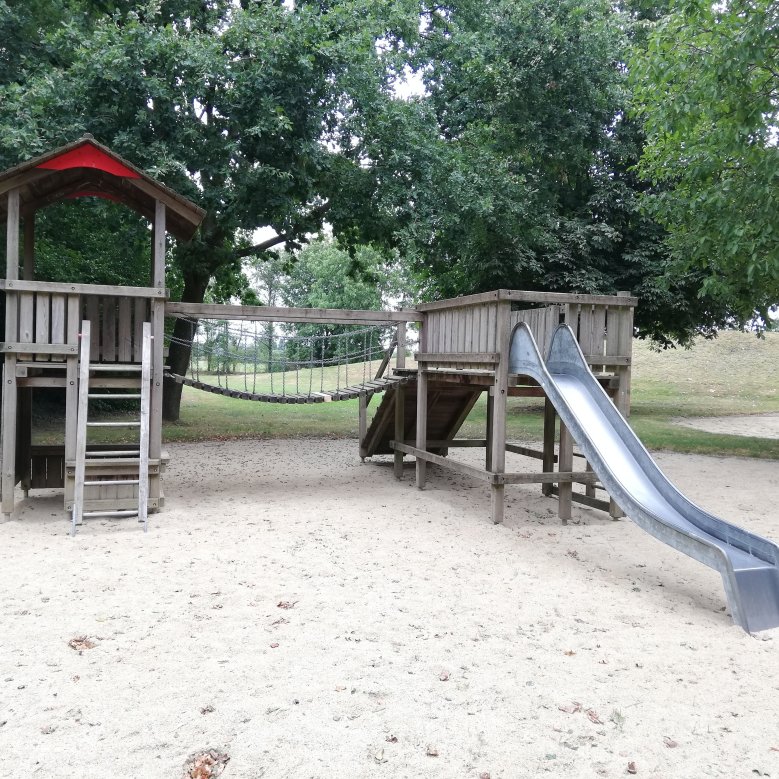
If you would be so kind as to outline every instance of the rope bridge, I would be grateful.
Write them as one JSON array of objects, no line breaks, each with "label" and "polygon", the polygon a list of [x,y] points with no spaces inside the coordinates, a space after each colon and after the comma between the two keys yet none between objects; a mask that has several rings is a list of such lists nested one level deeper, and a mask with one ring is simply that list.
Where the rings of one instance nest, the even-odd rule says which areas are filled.
[{"label": "rope bridge", "polygon": [[167,342],[191,347],[188,377],[169,372],[165,375],[176,382],[193,388],[239,399],[275,403],[313,403],[353,399],[384,391],[406,381],[406,377],[389,377],[384,375],[396,345],[395,337],[386,345],[390,332],[386,325],[363,326],[314,324],[298,326],[291,333],[288,325],[280,327],[271,322],[200,319],[178,316],[190,325],[190,338],[183,339],[166,336]]}]

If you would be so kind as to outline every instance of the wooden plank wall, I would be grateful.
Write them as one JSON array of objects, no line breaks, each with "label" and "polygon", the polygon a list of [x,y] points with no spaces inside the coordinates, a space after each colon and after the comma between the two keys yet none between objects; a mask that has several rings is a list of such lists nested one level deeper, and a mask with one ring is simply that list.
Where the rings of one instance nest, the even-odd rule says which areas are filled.
[{"label": "wooden plank wall", "polygon": [[[10,343],[51,344],[61,345],[72,342],[68,332],[67,324],[75,311],[79,322],[87,318],[92,324],[92,345],[90,358],[94,361],[111,362],[140,362],[142,346],[142,324],[150,319],[149,300],[141,297],[132,298],[122,297],[24,291],[12,294],[18,303],[7,328],[6,341]],[[36,353],[32,354],[18,354],[20,360],[53,361],[64,361],[65,355],[59,354]]]},{"label": "wooden plank wall", "polygon": [[531,330],[542,355],[546,356],[554,329],[560,324],[563,311],[563,307],[558,305],[552,305],[539,308],[511,311],[511,328],[512,332],[518,323],[523,322],[527,323]]},{"label": "wooden plank wall", "polygon": [[[13,294],[18,301],[15,320],[9,321],[6,336],[7,343],[27,343],[39,345],[71,343],[67,330],[68,315],[71,310],[79,307],[79,295],[69,295],[62,293],[51,293],[22,292]],[[19,354],[19,359],[49,362],[60,362],[65,360],[64,354],[33,353],[35,354]]]},{"label": "wooden plank wall", "polygon": [[92,339],[90,360],[104,362],[137,363],[141,361],[143,321],[149,321],[149,299],[137,297],[132,300],[126,297],[95,296],[86,296],[82,308],[82,317],[91,323]]},{"label": "wooden plank wall", "polygon": [[554,329],[562,322],[571,327],[583,352],[594,372],[619,373],[630,364],[632,353],[633,311],[631,307],[596,304],[567,304],[549,306],[512,312],[512,330],[518,322],[526,322],[531,329],[542,354],[546,356]]},{"label": "wooden plank wall", "polygon": [[[427,339],[425,351],[432,353],[470,353],[483,354],[497,351],[497,327],[499,303],[494,301],[479,304],[445,308],[428,312],[425,324]],[[486,367],[483,362],[462,362],[448,367],[466,370],[482,370]]]}]

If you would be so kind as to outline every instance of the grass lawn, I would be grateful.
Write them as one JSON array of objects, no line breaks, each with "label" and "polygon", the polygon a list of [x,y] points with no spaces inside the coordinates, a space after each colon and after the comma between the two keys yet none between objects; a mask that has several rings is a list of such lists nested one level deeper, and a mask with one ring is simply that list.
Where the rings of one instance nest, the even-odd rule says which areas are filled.
[{"label": "grass lawn", "polygon": [[[674,418],[717,416],[779,412],[779,384],[776,367],[779,363],[779,333],[769,333],[763,340],[746,333],[725,332],[712,342],[700,341],[691,349],[654,352],[643,342],[634,342],[631,425],[648,448],[687,452],[747,456],[779,459],[779,440],[708,433],[673,424]],[[294,405],[247,402],[184,387],[180,422],[164,424],[164,437],[168,442],[243,437],[357,437],[357,401]],[[508,435],[513,440],[539,440],[542,434],[542,401],[509,398]],[[464,436],[483,437],[486,420],[486,401],[484,396],[471,412],[463,431]],[[287,392],[308,392],[308,377],[296,388],[294,374],[274,375],[274,388],[277,392],[284,379]],[[313,390],[336,386],[335,368],[313,377]],[[36,441],[56,440],[57,420],[47,420]],[[359,383],[364,375],[361,366],[349,366],[349,383]],[[248,390],[270,391],[269,377],[262,377]],[[244,389],[243,377],[230,377],[230,387]],[[370,409],[378,408],[379,396],[372,398]],[[364,373],[370,375],[375,365]]]}]

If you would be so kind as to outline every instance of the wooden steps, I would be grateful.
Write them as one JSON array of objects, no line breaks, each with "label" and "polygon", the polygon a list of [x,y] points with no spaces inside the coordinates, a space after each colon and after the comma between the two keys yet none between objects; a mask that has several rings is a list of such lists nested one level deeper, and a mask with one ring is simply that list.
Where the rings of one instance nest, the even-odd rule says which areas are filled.
[{"label": "wooden steps", "polygon": [[[446,441],[454,438],[480,395],[488,387],[476,385],[461,385],[430,382],[428,397],[428,421],[427,438],[431,441]],[[361,444],[361,451],[366,457],[382,454],[394,454],[388,443],[396,439],[395,430],[395,403],[397,392],[404,392],[404,415],[405,421],[404,440],[409,441],[416,441],[416,420],[417,386],[416,380],[408,377],[407,383],[399,385],[393,390],[385,394]],[[445,453],[445,447],[430,449],[434,453]]]},{"label": "wooden steps", "polygon": [[[82,323],[79,369],[77,430],[75,461],[66,465],[66,478],[72,479],[73,489],[71,508],[73,535],[84,518],[137,516],[146,531],[148,526],[150,460],[149,453],[149,420],[151,373],[152,369],[151,323],[143,322],[142,363],[95,363],[90,360],[91,334],[90,321],[85,319]],[[125,449],[103,449],[95,453],[87,441],[87,431],[91,428],[136,428],[140,438]],[[140,401],[139,416],[131,420],[113,421],[97,421],[89,419],[90,400],[105,401],[109,399],[120,402]],[[136,374],[140,392],[129,393],[121,392],[115,393],[94,392],[91,383],[93,376],[106,373],[116,375]],[[159,474],[159,462],[154,470]]]}]

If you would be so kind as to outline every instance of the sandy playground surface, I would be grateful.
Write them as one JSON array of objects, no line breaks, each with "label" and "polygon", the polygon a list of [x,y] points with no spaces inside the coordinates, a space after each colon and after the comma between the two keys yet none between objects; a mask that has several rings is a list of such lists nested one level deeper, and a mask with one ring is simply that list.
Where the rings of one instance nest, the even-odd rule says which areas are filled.
[{"label": "sandy playground surface", "polygon": [[[646,535],[628,521],[611,521],[601,513],[575,507],[574,522],[563,528],[537,486],[509,488],[506,525],[494,527],[489,521],[486,487],[432,467],[426,491],[414,489],[411,468],[398,484],[388,461],[361,464],[352,441],[276,440],[169,446],[172,460],[166,481],[167,505],[144,536],[135,521],[92,521],[72,540],[57,496],[24,502],[17,518],[0,526],[3,554],[0,576],[0,748],[4,777],[179,779],[189,755],[209,747],[230,756],[222,779],[366,777],[622,777],[633,762],[637,777],[779,777],[779,629],[752,638],[730,623],[719,576]],[[688,494],[708,509],[777,540],[778,463],[662,454],[658,461]],[[88,636],[93,648],[72,649],[69,640]]]},{"label": "sandy playground surface", "polygon": [[779,438],[779,414],[758,414],[754,415],[739,415],[720,417],[710,417],[688,418],[676,420],[678,424],[703,430],[714,433],[771,438]]}]

